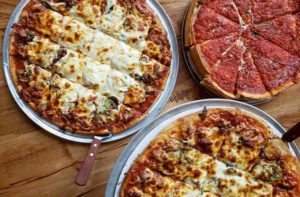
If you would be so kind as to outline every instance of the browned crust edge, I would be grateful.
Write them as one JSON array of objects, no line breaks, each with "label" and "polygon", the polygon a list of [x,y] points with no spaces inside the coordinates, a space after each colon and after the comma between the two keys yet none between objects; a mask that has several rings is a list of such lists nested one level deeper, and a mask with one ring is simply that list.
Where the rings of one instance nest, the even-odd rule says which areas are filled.
[{"label": "browned crust edge", "polygon": [[216,94],[222,97],[233,99],[236,99],[236,96],[235,95],[224,90],[216,83],[209,77],[206,78],[201,81],[201,84],[205,86],[207,89]]},{"label": "browned crust edge", "polygon": [[237,98],[248,99],[258,99],[256,100],[263,99],[270,99],[272,97],[270,93],[269,92],[261,93],[252,93],[244,91],[237,89]]},{"label": "browned crust edge", "polygon": [[[125,124],[116,123],[116,124],[112,126],[112,130],[104,129],[84,131],[79,130],[77,131],[70,131],[68,132],[89,135],[103,135],[111,133],[109,132],[116,133],[120,133],[127,129],[131,128],[139,122],[146,117],[147,113],[144,113],[144,114],[140,116],[133,119]],[[17,90],[19,95],[21,94],[22,88],[19,84],[18,78],[16,72],[17,72],[16,67],[17,57],[12,54],[14,54],[16,49],[15,46],[16,38],[15,33],[16,35],[16,30],[15,27],[12,31],[10,38],[9,45],[9,53],[10,53],[9,57],[10,73],[15,86]],[[44,118],[46,120],[61,128],[63,128],[64,125],[63,125],[48,118],[40,114],[38,114],[39,116]],[[152,106],[156,101],[159,98],[160,94],[158,94],[156,98],[153,102],[148,109],[149,110],[150,110]],[[31,104],[28,105],[36,112],[39,110]],[[23,100],[27,103],[29,103],[29,101]],[[22,14],[26,14],[26,10],[25,13]]]},{"label": "browned crust edge", "polygon": [[293,81],[288,81],[286,82],[279,87],[275,89],[271,90],[270,91],[273,96],[276,96],[277,95],[289,87],[295,84]]},{"label": "browned crust edge", "polygon": [[[289,149],[285,143],[281,140],[276,137],[272,130],[264,121],[253,115],[249,112],[242,111],[238,109],[229,109],[225,107],[224,108],[220,107],[221,108],[214,108],[208,109],[208,114],[219,110],[223,110],[232,112],[236,112],[241,115],[245,115],[253,119],[270,131],[269,139],[269,143],[273,141],[277,141],[275,146],[279,149],[281,155],[285,157],[286,164],[288,164],[289,169],[297,173],[298,183],[300,182],[300,164],[296,158],[292,155]],[[199,112],[193,113],[178,119],[174,122],[166,127],[149,143],[147,147],[135,160],[128,172],[123,182],[122,187],[119,195],[125,197],[126,188],[128,188],[130,180],[132,180],[133,175],[131,172],[131,170],[139,166],[144,166],[143,162],[147,160],[148,154],[154,144],[155,144],[161,140],[168,138],[170,132],[173,128],[178,126],[178,123],[181,123],[183,120],[199,119]],[[300,191],[300,183],[295,189],[297,193]],[[256,159],[260,159],[259,157]]]},{"label": "browned crust edge", "polygon": [[197,45],[193,45],[190,49],[190,54],[195,66],[197,70],[201,76],[201,77],[205,77],[208,76],[211,71],[211,69],[208,64],[205,58],[205,57],[202,52],[201,48],[201,44],[195,44]]},{"label": "browned crust edge", "polygon": [[187,14],[185,20],[185,25],[184,29],[185,35],[185,46],[188,47],[196,43],[195,35],[193,29],[193,25],[195,21],[199,10],[201,6],[196,6],[198,2],[198,0],[192,0],[188,9]]}]

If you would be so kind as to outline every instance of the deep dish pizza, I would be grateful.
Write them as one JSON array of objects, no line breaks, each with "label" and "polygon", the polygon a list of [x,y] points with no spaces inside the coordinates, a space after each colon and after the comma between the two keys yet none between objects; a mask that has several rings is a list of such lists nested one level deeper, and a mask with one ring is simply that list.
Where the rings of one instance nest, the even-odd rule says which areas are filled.
[{"label": "deep dish pizza", "polygon": [[40,0],[31,0],[22,11],[18,22],[14,25],[10,41],[10,62],[11,74],[20,95],[32,108],[44,118],[68,131],[86,134],[101,134],[121,132],[134,125],[144,117],[164,89],[169,75],[172,56],[166,31],[161,24],[158,18],[148,6],[145,0]]},{"label": "deep dish pizza", "polygon": [[266,99],[276,95],[288,87],[298,82],[300,74],[300,0],[269,0],[265,1],[257,0],[192,0],[186,19],[185,28],[185,44],[190,53],[196,68],[202,79],[201,83],[213,92],[223,97],[239,99]]},{"label": "deep dish pizza", "polygon": [[215,196],[238,197],[247,196],[251,197],[260,196],[292,196],[296,197],[300,195],[300,165],[296,158],[291,155],[287,146],[281,140],[274,136],[271,129],[262,121],[251,115],[238,109],[213,108],[208,110],[205,107],[201,113],[195,113],[176,120],[177,121],[173,122],[158,135],[135,161],[126,176],[119,196],[126,197],[155,196],[173,196],[198,197],[202,196],[209,197]]}]

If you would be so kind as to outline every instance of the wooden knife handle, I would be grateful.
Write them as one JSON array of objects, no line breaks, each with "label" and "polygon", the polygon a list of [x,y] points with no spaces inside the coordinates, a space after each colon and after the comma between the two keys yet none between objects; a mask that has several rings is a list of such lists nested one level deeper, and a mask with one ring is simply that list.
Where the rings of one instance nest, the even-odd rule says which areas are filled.
[{"label": "wooden knife handle", "polygon": [[282,137],[282,140],[289,142],[292,142],[293,141],[300,136],[300,122],[298,123],[284,134]]},{"label": "wooden knife handle", "polygon": [[86,185],[87,182],[89,178],[93,165],[94,159],[95,161],[97,151],[100,146],[101,142],[101,140],[94,138],[91,145],[88,153],[79,171],[75,182],[76,182],[77,185],[82,186]]}]

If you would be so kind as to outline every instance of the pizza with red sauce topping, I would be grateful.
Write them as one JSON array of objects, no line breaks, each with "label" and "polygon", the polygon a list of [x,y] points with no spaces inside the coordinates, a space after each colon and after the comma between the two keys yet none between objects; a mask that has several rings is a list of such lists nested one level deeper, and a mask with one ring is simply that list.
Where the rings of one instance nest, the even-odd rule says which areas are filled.
[{"label": "pizza with red sauce topping", "polygon": [[40,115],[47,120],[68,131],[90,135],[122,132],[136,124],[146,115],[164,89],[169,75],[172,56],[166,32],[159,19],[144,0],[48,0],[31,0],[22,11],[18,22],[14,25],[10,41],[10,67],[14,82],[21,97]]},{"label": "pizza with red sauce topping", "polygon": [[246,112],[236,109],[216,108],[206,109],[205,107],[201,113],[195,113],[178,119],[169,126],[163,130],[137,158],[128,172],[122,186],[120,196],[125,197],[150,196],[179,196],[188,197],[195,196],[199,197],[224,196],[240,197],[241,196],[291,196],[295,197],[300,195],[300,165],[298,160],[291,154],[287,145],[277,137],[273,133],[271,129],[266,123]]},{"label": "pizza with red sauce topping", "polygon": [[[258,0],[192,0],[185,22],[185,47],[190,53],[192,59],[204,86],[217,95],[222,97],[245,100],[263,100],[268,99],[278,94],[293,84],[298,83],[300,75],[300,55],[299,51],[300,45],[299,27],[300,21],[300,0],[268,0],[264,1]],[[235,59],[228,56],[238,41],[240,47],[234,51]]]}]

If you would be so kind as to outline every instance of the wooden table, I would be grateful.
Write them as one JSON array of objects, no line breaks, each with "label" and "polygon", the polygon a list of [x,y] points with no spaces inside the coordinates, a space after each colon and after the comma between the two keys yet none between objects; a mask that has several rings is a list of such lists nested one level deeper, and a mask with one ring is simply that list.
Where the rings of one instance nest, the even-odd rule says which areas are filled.
[{"label": "wooden table", "polygon": [[[0,70],[0,121],[0,196],[45,196],[103,196],[113,166],[118,157],[129,141],[131,137],[115,142],[102,145],[98,153],[90,179],[86,186],[80,187],[74,184],[74,180],[84,158],[89,148],[89,145],[74,143],[62,140],[51,135],[41,129],[26,117],[18,107],[9,93],[1,65]],[[300,120],[300,83],[290,88],[270,102],[259,106],[262,109],[269,113],[283,125],[287,129],[291,127]],[[186,102],[198,99],[209,98],[206,94],[199,90],[187,70],[181,54],[180,55],[180,68],[176,86],[174,91],[167,105],[164,110]],[[189,0],[159,0],[171,18],[177,34],[179,44],[181,39],[180,31],[183,15]],[[0,44],[2,46],[3,35],[8,20],[19,0],[0,0],[0,30],[1,39]],[[296,142],[300,147],[300,139]]]}]

